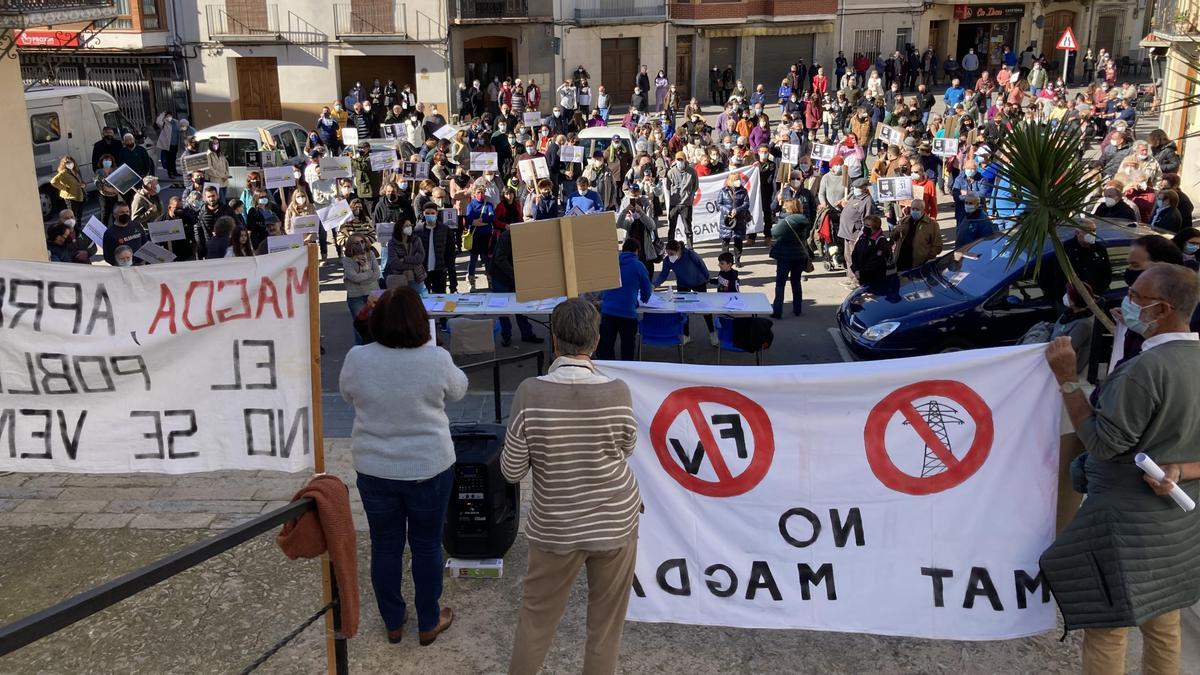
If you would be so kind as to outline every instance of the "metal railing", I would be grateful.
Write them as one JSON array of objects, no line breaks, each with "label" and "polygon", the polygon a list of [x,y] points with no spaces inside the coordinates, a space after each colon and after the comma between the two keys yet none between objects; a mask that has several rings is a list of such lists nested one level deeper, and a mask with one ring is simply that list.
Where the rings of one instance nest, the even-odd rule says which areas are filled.
[{"label": "metal railing", "polygon": [[574,12],[575,21],[580,23],[606,21],[636,22],[646,20],[665,19],[667,14],[666,3],[662,0],[577,0]]},{"label": "metal railing", "polygon": [[1151,23],[1151,30],[1157,33],[1170,36],[1179,35],[1194,35],[1200,32],[1200,4],[1193,0],[1156,0],[1154,7],[1154,12]]},{"label": "metal railing", "polygon": [[116,18],[118,12],[112,0],[0,0],[0,28],[21,28],[49,26]]},{"label": "metal railing", "polygon": [[528,18],[528,6],[526,0],[460,0],[460,19],[514,18]]},{"label": "metal railing", "polygon": [[335,33],[338,37],[347,36],[362,36],[409,35],[407,17],[406,4],[398,2],[382,2],[373,4],[351,3],[334,4],[335,18]]},{"label": "metal railing", "polygon": [[497,424],[503,420],[502,407],[500,373],[500,365],[524,361],[532,358],[536,359],[537,375],[540,376],[544,372],[545,358],[545,352],[540,349],[536,351],[480,362],[461,365],[460,369],[466,372],[474,370],[480,370],[488,367],[492,368],[495,418]]},{"label": "metal railing", "polygon": [[[224,531],[215,537],[196,543],[115,580],[101,585],[67,599],[53,606],[0,627],[0,658],[59,631],[273,529],[315,507],[315,500],[305,498]],[[243,672],[248,672],[264,662],[280,648],[326,612],[332,612],[333,624],[336,633],[335,644],[336,673],[348,673],[348,655],[346,641],[341,632],[340,601],[335,576],[331,573],[333,599],[298,628],[277,643]]]},{"label": "metal railing", "polygon": [[280,34],[279,25],[278,6],[274,4],[263,4],[251,2],[232,2],[205,5],[208,32],[209,38],[267,36]]}]

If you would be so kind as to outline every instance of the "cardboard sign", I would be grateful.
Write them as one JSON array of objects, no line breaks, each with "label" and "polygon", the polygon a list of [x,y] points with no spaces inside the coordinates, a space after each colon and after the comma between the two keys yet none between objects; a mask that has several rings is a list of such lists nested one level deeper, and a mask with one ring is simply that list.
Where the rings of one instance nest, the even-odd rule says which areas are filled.
[{"label": "cardboard sign", "polygon": [[318,210],[318,215],[323,226],[330,232],[337,230],[342,225],[352,219],[353,215],[349,204],[346,200],[340,199],[336,199],[323,209]]},{"label": "cardboard sign", "polygon": [[292,166],[283,166],[281,167],[268,167],[263,169],[264,179],[264,184],[267,189],[274,189],[286,187],[294,187],[296,184]]},{"label": "cardboard sign", "polygon": [[811,158],[827,162],[831,161],[836,153],[836,148],[834,145],[818,144],[814,144],[811,154]]},{"label": "cardboard sign", "polygon": [[434,131],[434,137],[444,140],[450,140],[458,133],[458,129],[451,125],[447,124]]},{"label": "cardboard sign", "polygon": [[275,140],[267,129],[260,127],[257,130],[259,134],[261,146],[266,149],[273,150],[276,148]]},{"label": "cardboard sign", "polygon": [[950,138],[933,138],[931,144],[932,155],[942,157],[951,157],[958,155],[958,147],[959,143],[958,139]]},{"label": "cardboard sign", "polygon": [[472,152],[470,155],[470,171],[498,171],[498,154],[494,152]]},{"label": "cardboard sign", "polygon": [[800,163],[801,146],[797,144],[784,144],[781,146],[782,160],[794,166]]},{"label": "cardboard sign", "polygon": [[93,243],[100,244],[102,243],[107,228],[97,217],[91,216],[83,228],[83,232]]},{"label": "cardboard sign", "polygon": [[901,130],[891,126],[879,124],[877,135],[878,138],[891,145],[900,145],[903,141],[905,133]]},{"label": "cardboard sign", "polygon": [[164,263],[173,262],[177,255],[153,242],[145,244],[134,253],[134,257],[142,260],[148,264]]},{"label": "cardboard sign", "polygon": [[510,226],[512,240],[517,302],[567,296],[615,288],[621,285],[614,211],[594,214],[520,223]]},{"label": "cardboard sign", "polygon": [[319,163],[322,179],[350,178],[350,157],[321,157]]},{"label": "cardboard sign", "polygon": [[521,179],[524,182],[531,185],[535,183],[537,179],[535,166],[533,160],[523,160],[518,163],[518,168]]},{"label": "cardboard sign", "polygon": [[286,235],[270,236],[267,237],[267,250],[268,254],[294,249],[302,248],[304,245],[304,236],[299,234],[284,234]]},{"label": "cardboard sign", "polygon": [[581,146],[562,146],[560,149],[560,159],[565,162],[584,162],[584,148]]},{"label": "cardboard sign", "polygon": [[525,125],[529,127],[537,127],[541,125],[542,119],[539,111],[525,111],[522,116],[522,120]]},{"label": "cardboard sign", "polygon": [[442,223],[451,229],[458,229],[458,214],[455,208],[446,208],[440,210],[440,219]]},{"label": "cardboard sign", "polygon": [[911,177],[905,176],[903,177],[880,178],[877,184],[877,202],[885,202],[911,200],[913,199],[913,187]]},{"label": "cardboard sign", "polygon": [[536,157],[532,160],[535,171],[536,178],[549,178],[550,174],[548,167],[547,161],[545,157]]},{"label": "cardboard sign", "polygon": [[182,156],[182,168],[185,173],[190,173],[196,171],[204,171],[210,168],[210,162],[207,152],[191,154]]},{"label": "cardboard sign", "polygon": [[119,192],[124,193],[133,189],[140,184],[142,177],[128,165],[123,165],[116,169],[104,179],[107,183]]},{"label": "cardboard sign", "polygon": [[372,171],[381,172],[397,168],[399,161],[396,157],[394,152],[389,151],[387,152],[378,152],[370,154],[370,165]]},{"label": "cardboard sign", "polygon": [[357,128],[353,126],[347,126],[342,128],[342,140],[345,146],[356,146],[360,141]]},{"label": "cardboard sign", "polygon": [[403,161],[401,168],[403,178],[411,180],[424,180],[429,178],[429,162],[407,161]]},{"label": "cardboard sign", "polygon": [[314,213],[309,215],[297,216],[292,219],[291,224],[291,233],[302,236],[309,235],[317,235],[321,222],[320,217]]},{"label": "cardboard sign", "polygon": [[149,234],[152,242],[158,244],[185,239],[186,237],[185,227],[182,220],[167,220],[153,222],[148,224]]},{"label": "cardboard sign", "polygon": [[376,225],[376,240],[386,246],[387,242],[392,239],[395,229],[395,223],[391,222],[378,222]]}]

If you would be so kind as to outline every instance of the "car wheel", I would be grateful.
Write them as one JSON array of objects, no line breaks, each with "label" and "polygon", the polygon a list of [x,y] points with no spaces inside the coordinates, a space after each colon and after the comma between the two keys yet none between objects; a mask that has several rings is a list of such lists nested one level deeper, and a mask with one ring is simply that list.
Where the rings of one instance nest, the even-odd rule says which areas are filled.
[{"label": "car wheel", "polygon": [[40,207],[44,223],[52,219],[59,210],[63,209],[63,203],[52,186],[46,185],[39,190]]},{"label": "car wheel", "polygon": [[956,340],[952,339],[945,342],[939,350],[938,353],[952,353],[967,350],[973,348],[973,346],[970,342],[963,340]]}]

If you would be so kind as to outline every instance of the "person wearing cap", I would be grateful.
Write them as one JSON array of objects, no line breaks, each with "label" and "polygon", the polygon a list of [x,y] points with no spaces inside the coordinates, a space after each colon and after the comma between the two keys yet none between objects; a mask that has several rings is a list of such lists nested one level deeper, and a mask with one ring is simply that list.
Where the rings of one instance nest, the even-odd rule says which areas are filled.
[{"label": "person wearing cap", "polygon": [[693,247],[692,216],[693,201],[698,189],[698,175],[694,168],[690,166],[684,152],[677,152],[673,162],[666,175],[670,206],[668,214],[668,241],[676,241],[676,231],[682,220],[682,228],[689,249]]},{"label": "person wearing cap", "polygon": [[[875,213],[875,205],[868,189],[869,183],[866,178],[857,178],[852,182],[849,195],[842,200],[838,231],[837,235],[841,240],[841,248],[844,252],[848,261],[863,230],[865,219]],[[847,269],[847,279],[852,285],[857,277],[848,264]]]}]

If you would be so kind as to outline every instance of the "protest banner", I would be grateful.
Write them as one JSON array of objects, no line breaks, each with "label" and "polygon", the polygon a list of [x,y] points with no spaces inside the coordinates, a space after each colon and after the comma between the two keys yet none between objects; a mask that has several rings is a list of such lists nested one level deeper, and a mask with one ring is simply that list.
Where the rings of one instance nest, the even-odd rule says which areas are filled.
[{"label": "protest banner", "polygon": [[836,153],[836,145],[818,144],[813,144],[813,148],[810,157],[817,160],[828,162],[832,160]]},{"label": "protest banner", "polygon": [[148,223],[148,228],[151,242],[158,244],[184,239],[186,236],[185,227],[182,220],[167,220]]},{"label": "protest banner", "polygon": [[184,155],[182,158],[182,168],[184,173],[190,173],[196,171],[204,171],[210,168],[210,161],[207,152]]},{"label": "protest banner", "polygon": [[493,172],[498,171],[498,154],[494,152],[470,152],[470,171],[489,171]]},{"label": "protest banner", "polygon": [[321,172],[320,178],[325,179],[350,178],[350,157],[338,156],[340,157],[324,157],[320,158],[319,165]]},{"label": "protest banner", "polygon": [[957,155],[958,151],[958,139],[952,138],[933,138],[931,144],[932,155],[943,157],[952,157]]},{"label": "protest banner", "polygon": [[538,111],[525,111],[522,116],[522,121],[526,126],[535,128],[541,126],[543,119]]},{"label": "protest banner", "polygon": [[399,165],[398,159],[393,151],[387,151],[385,152],[377,152],[371,153],[369,157],[371,170],[377,172],[381,172],[396,169]]},{"label": "protest banner", "polygon": [[312,471],[319,442],[319,414],[312,397],[313,332],[309,310],[317,287],[308,270],[315,270],[315,248],[273,255],[122,269],[2,260],[0,273],[14,296],[37,310],[13,313],[0,347],[1,390],[0,423],[6,450],[0,453],[0,471],[91,473],[157,472],[175,474],[231,469]]},{"label": "protest banner", "polygon": [[300,235],[302,237],[309,235],[317,236],[319,233],[318,229],[321,225],[321,221],[319,216],[315,214],[304,215],[296,216],[291,219],[291,229],[290,234]]},{"label": "protest banner", "polygon": [[107,229],[105,225],[97,218],[93,214],[83,228],[83,233],[95,244],[102,244],[105,233]]},{"label": "protest banner", "polygon": [[342,135],[342,141],[345,146],[350,147],[356,146],[360,141],[357,128],[356,127],[347,125],[341,129]]},{"label": "protest banner", "polygon": [[[720,217],[720,211],[717,205],[718,196],[731,172],[727,172],[699,178],[696,196],[693,205],[692,233],[695,242],[719,240],[718,224]],[[737,170],[741,177],[750,201],[752,218],[748,227],[748,233],[761,233],[763,229],[763,218],[759,180],[759,169],[756,165]]]},{"label": "protest banner", "polygon": [[402,164],[402,177],[408,180],[424,180],[429,178],[429,162],[405,161]]},{"label": "protest banner", "polygon": [[876,201],[880,202],[905,201],[911,201],[914,197],[914,188],[911,177],[907,176],[899,177],[883,178],[879,179],[876,186],[877,190],[877,194]]},{"label": "protest banner", "polygon": [[291,249],[303,248],[304,244],[304,235],[300,234],[284,234],[286,235],[267,236],[267,250],[268,254]]},{"label": "protest banner", "polygon": [[1061,402],[1041,345],[965,351],[951,354],[876,362],[768,367],[722,367],[599,361],[599,373],[621,379],[629,386],[637,424],[637,447],[629,457],[645,509],[640,518],[636,572],[628,613],[629,620],[759,628],[822,630],[961,640],[996,640],[1031,635],[1056,628],[1056,611],[1037,560],[1054,537]]},{"label": "protest banner", "polygon": [[292,166],[281,166],[279,167],[267,167],[263,169],[264,177],[264,184],[267,189],[275,189],[287,187],[294,187],[296,184]]},{"label": "protest banner", "polygon": [[148,264],[152,264],[172,262],[176,259],[176,255],[172,252],[153,242],[147,242],[134,252],[134,257],[143,261]]},{"label": "protest banner", "polygon": [[317,214],[322,224],[328,232],[332,232],[338,229],[345,223],[352,219],[353,215],[349,203],[343,199],[335,199],[326,207],[318,210]]}]

